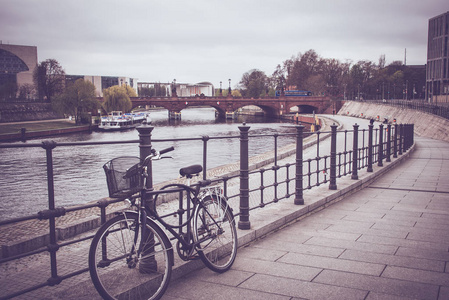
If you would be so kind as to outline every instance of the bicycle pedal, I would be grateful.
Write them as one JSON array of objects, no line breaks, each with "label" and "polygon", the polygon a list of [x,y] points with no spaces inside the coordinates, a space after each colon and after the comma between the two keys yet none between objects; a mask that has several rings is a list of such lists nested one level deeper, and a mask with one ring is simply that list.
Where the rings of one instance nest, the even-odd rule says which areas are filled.
[{"label": "bicycle pedal", "polygon": [[191,261],[195,260],[198,260],[200,258],[199,255],[193,255],[189,257],[188,256],[188,260],[193,260]]}]

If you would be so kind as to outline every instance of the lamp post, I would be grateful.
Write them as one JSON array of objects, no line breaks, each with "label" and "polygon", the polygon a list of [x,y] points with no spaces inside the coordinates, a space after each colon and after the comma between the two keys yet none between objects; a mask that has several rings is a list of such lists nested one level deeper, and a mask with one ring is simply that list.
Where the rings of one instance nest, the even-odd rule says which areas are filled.
[{"label": "lamp post", "polygon": [[221,98],[222,95],[222,81],[220,81],[220,87],[219,94]]},{"label": "lamp post", "polygon": [[176,79],[173,80],[173,81],[172,96],[175,97],[177,96],[176,87]]},{"label": "lamp post", "polygon": [[408,80],[406,80],[405,93],[405,100],[408,100]]},{"label": "lamp post", "polygon": [[281,92],[281,96],[284,96],[284,76],[281,76],[280,79]]}]

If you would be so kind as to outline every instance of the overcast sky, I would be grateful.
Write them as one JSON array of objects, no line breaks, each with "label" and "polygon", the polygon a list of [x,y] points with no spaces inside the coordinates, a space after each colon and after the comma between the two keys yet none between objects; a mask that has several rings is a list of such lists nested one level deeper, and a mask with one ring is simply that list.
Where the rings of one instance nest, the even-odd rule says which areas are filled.
[{"label": "overcast sky", "polygon": [[228,79],[232,80],[233,87],[240,81],[243,74],[252,69],[258,69],[271,76],[277,65],[294,56],[313,48],[321,58],[337,58],[342,62],[349,61],[369,60],[377,63],[381,54],[385,55],[387,64],[397,60],[403,60],[407,48],[407,64],[426,64],[428,19],[449,11],[448,0],[221,0],[182,0],[178,1],[162,0],[129,0],[125,1],[105,0],[0,0],[0,40],[4,43],[37,46],[39,62],[51,58],[57,59],[67,74],[121,76],[137,78],[139,82],[148,81],[195,83],[210,80],[218,89],[220,80],[228,88]]}]

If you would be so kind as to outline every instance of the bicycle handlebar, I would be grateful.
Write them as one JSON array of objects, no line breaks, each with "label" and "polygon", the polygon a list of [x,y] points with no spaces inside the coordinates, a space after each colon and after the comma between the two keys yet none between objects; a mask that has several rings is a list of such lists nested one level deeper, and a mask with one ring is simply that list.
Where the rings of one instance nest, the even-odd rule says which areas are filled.
[{"label": "bicycle handlebar", "polygon": [[148,167],[149,162],[154,159],[158,159],[162,158],[160,156],[163,154],[170,152],[174,150],[174,148],[172,145],[171,147],[164,149],[160,151],[159,152],[154,149],[151,150],[151,154],[146,157],[142,165],[142,166],[144,169],[147,165]]},{"label": "bicycle handlebar", "polygon": [[164,149],[160,151],[159,152],[160,155],[170,152],[174,150],[174,148],[172,145],[171,147]]}]

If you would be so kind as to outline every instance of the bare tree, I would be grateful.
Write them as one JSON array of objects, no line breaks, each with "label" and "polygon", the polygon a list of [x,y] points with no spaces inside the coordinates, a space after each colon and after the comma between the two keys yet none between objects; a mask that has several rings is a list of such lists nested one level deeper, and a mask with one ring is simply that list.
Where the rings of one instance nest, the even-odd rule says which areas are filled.
[{"label": "bare tree", "polygon": [[56,95],[60,94],[64,91],[65,81],[65,72],[60,65],[59,62],[54,59],[47,59],[39,64],[35,70],[33,76],[34,81],[39,94],[39,97],[46,100],[47,102],[51,102],[51,98]]}]

